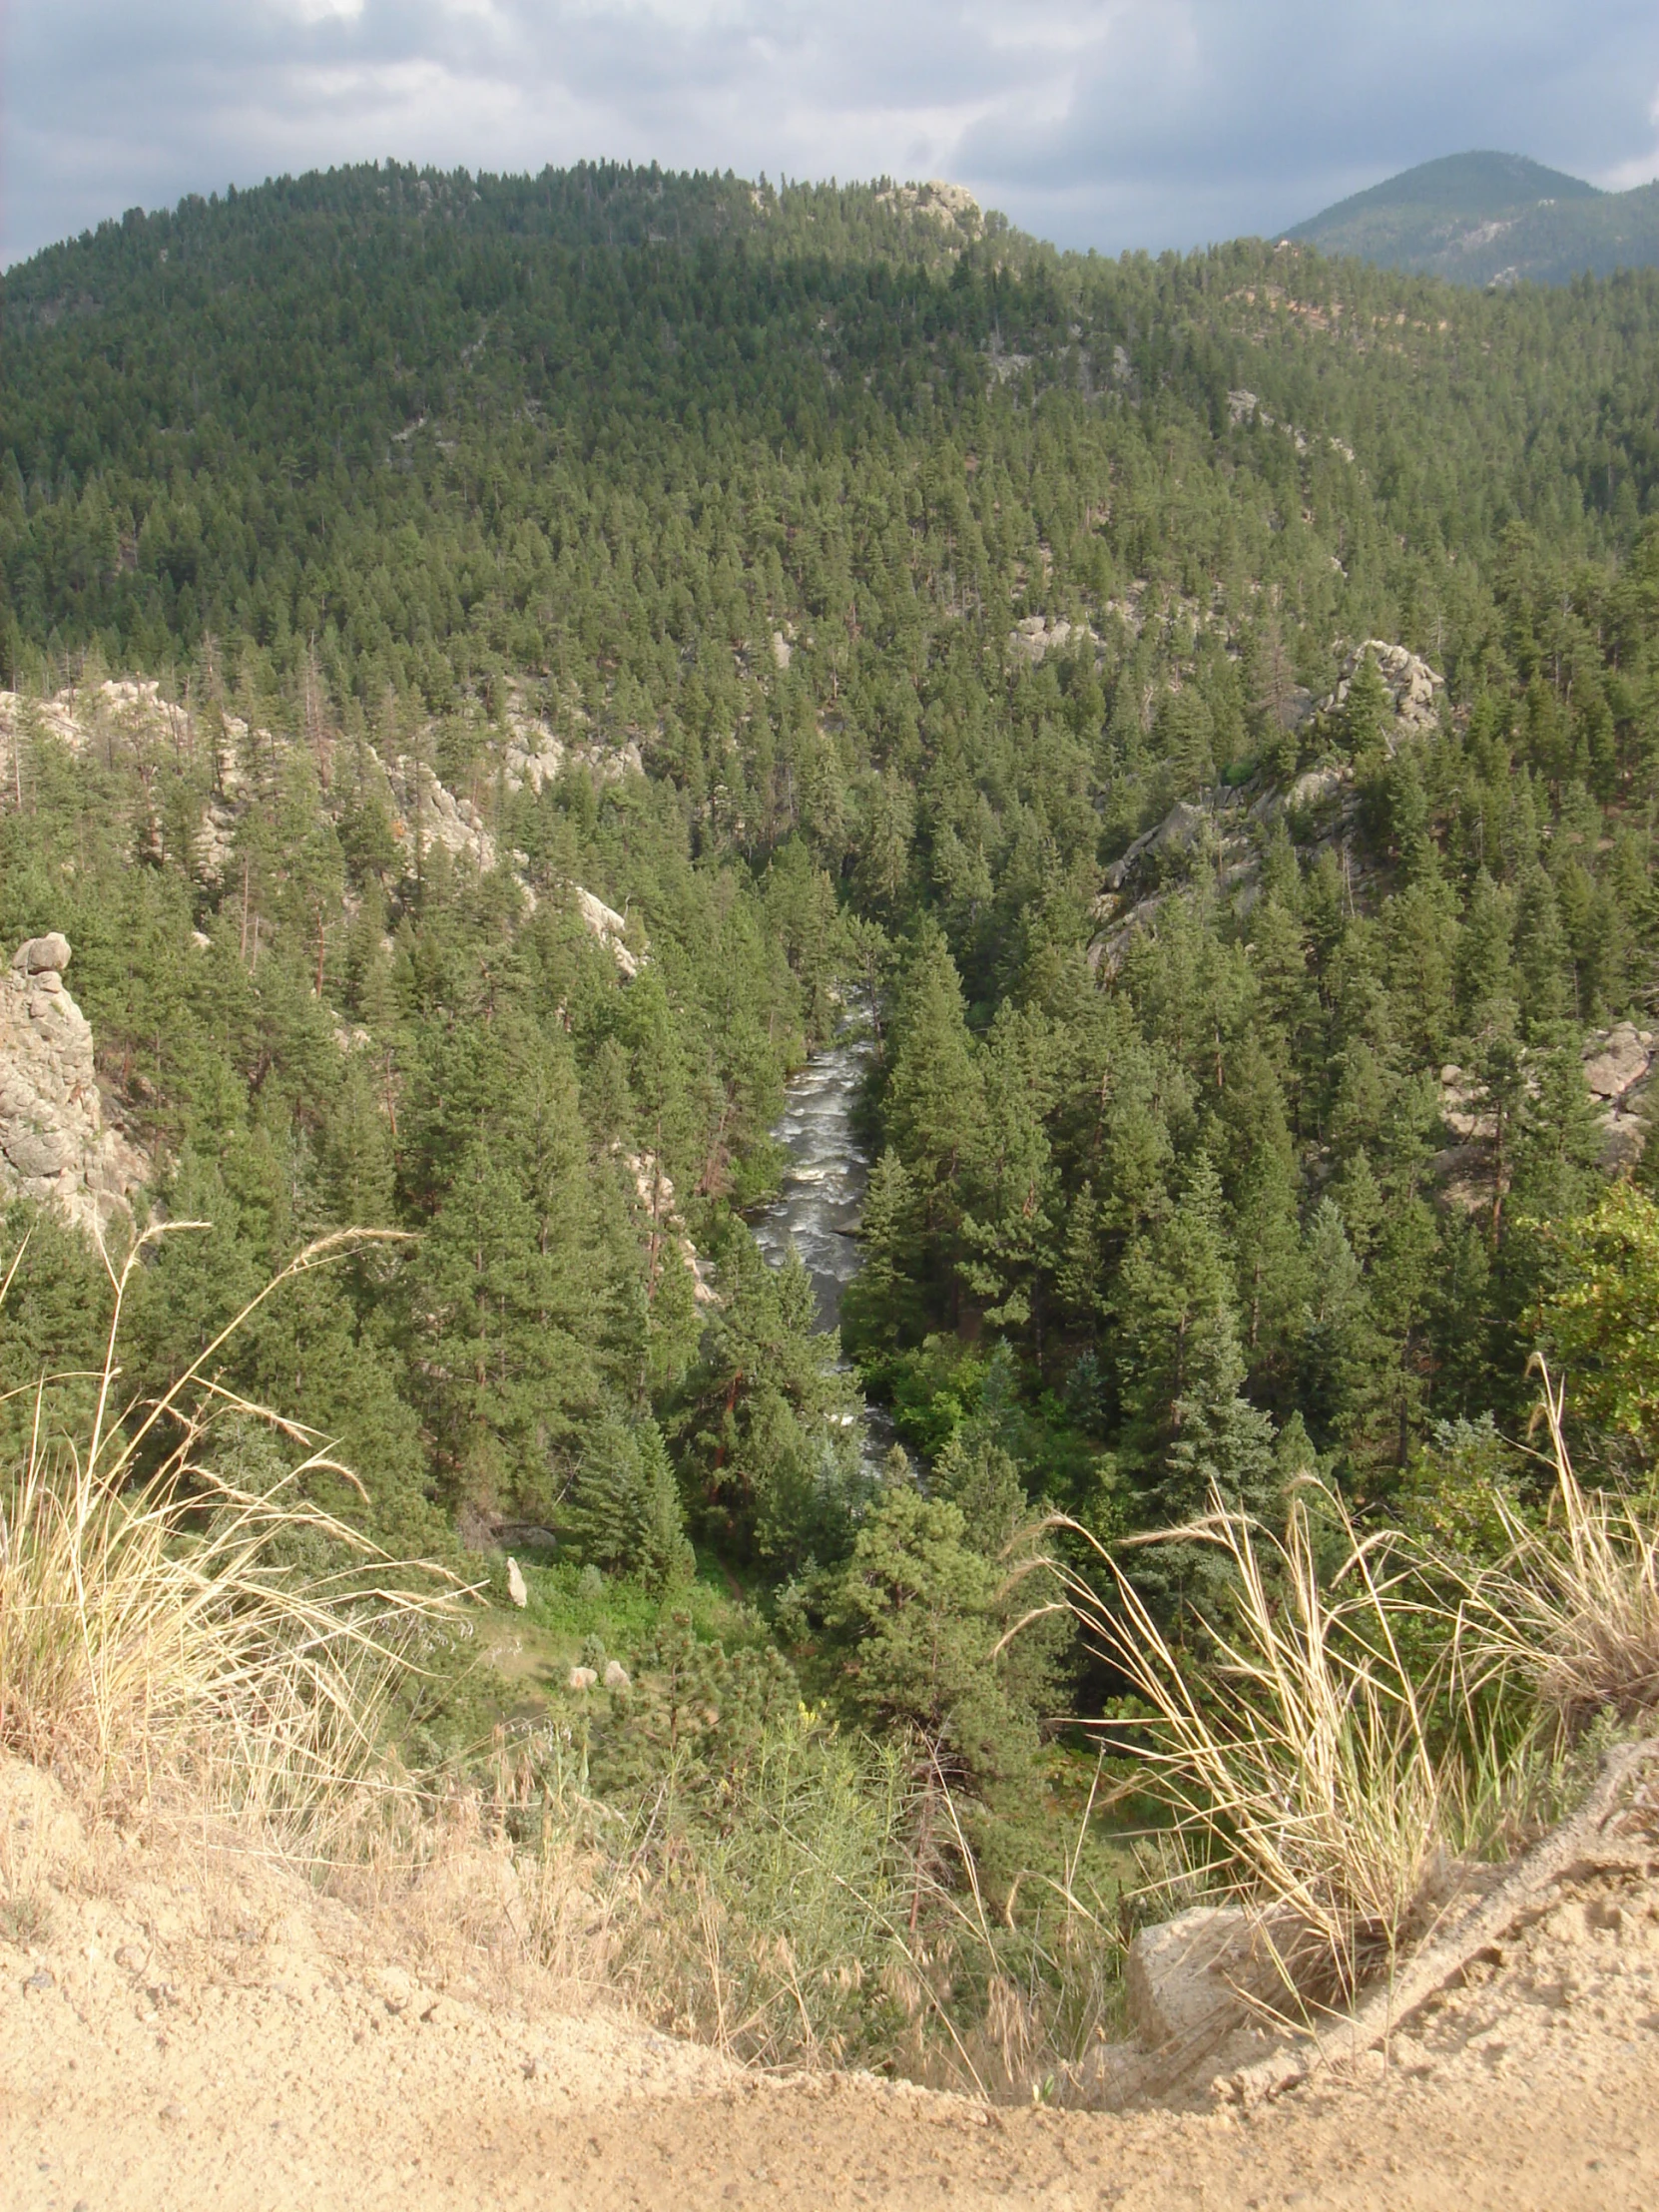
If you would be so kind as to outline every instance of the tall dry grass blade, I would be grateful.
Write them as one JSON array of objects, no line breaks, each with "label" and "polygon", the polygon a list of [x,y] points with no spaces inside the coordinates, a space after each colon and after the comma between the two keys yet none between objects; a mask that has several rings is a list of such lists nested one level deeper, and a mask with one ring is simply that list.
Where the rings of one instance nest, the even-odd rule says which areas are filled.
[{"label": "tall dry grass blade", "polygon": [[1470,1580],[1465,1597],[1463,1631],[1471,1675],[1480,1680],[1516,1677],[1568,1743],[1603,1713],[1625,1727],[1659,1711],[1659,1522],[1646,1502],[1583,1487],[1575,1474],[1565,1433],[1565,1383],[1554,1381],[1542,1356],[1533,1356],[1542,1386],[1539,1414],[1547,1430],[1554,1481],[1549,1518],[1542,1530],[1525,1522],[1506,1498],[1496,1499],[1511,1545],[1500,1567]]},{"label": "tall dry grass blade", "polygon": [[[161,1230],[139,1239],[120,1274],[94,1408],[82,1427],[54,1428],[47,1381],[37,1383],[28,1452],[0,1481],[0,1746],[72,1774],[93,1790],[149,1795],[162,1773],[214,1803],[284,1824],[304,1823],[342,1800],[374,1767],[386,1707],[418,1644],[449,1617],[459,1584],[436,1569],[398,1566],[360,1534],[299,1496],[299,1481],[320,1467],[346,1475],[318,1433],[222,1388],[203,1371],[269,1296],[308,1268],[381,1237],[334,1236],[310,1247],[265,1288],[152,1404],[117,1408],[121,1328],[133,1268]],[[300,1442],[307,1458],[266,1491],[248,1490],[213,1469],[213,1422],[227,1407]],[[340,1563],[302,1574],[282,1565],[282,1544],[299,1530],[323,1541]],[[165,1420],[173,1431],[158,1462],[141,1476],[140,1448]]]},{"label": "tall dry grass blade", "polygon": [[1402,1654],[1397,1624],[1422,1609],[1374,1538],[1361,1538],[1340,1500],[1316,1484],[1322,1524],[1342,1530],[1347,1553],[1336,1576],[1324,1577],[1308,1487],[1292,1496],[1283,1537],[1265,1531],[1214,1493],[1208,1515],[1147,1541],[1212,1544],[1228,1563],[1232,1600],[1223,1619],[1209,1624],[1202,1667],[1174,1646],[1121,1562],[1081,1530],[1106,1569],[1103,1589],[1061,1560],[1049,1561],[1085,1634],[1147,1707],[1144,1787],[1170,1815],[1169,1840],[1181,1865],[1247,1908],[1257,1926],[1257,1952],[1289,2004],[1346,2002],[1368,1974],[1391,1960],[1420,1923],[1461,1809],[1465,1781],[1454,1755],[1436,1753],[1425,1722],[1424,1696]]}]

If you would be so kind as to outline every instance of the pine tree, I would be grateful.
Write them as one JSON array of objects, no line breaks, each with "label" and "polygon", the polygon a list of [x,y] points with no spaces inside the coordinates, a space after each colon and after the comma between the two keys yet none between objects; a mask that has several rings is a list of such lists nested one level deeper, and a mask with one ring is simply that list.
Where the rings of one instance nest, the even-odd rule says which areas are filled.
[{"label": "pine tree", "polygon": [[1360,1402],[1365,1381],[1375,1362],[1368,1299],[1361,1263],[1349,1238],[1341,1205],[1329,1194],[1321,1200],[1307,1231],[1306,1300],[1301,1318],[1297,1396],[1319,1436],[1343,1438]]},{"label": "pine tree", "polygon": [[[1224,1304],[1193,1337],[1185,1388],[1174,1408],[1173,1434],[1161,1473],[1145,1494],[1146,1523],[1153,1528],[1178,1528],[1201,1517],[1217,1497],[1227,1509],[1242,1512],[1271,1527],[1279,1519],[1281,1472],[1272,1419],[1242,1395],[1245,1367],[1231,1313]],[[1204,1544],[1186,1543],[1153,1546],[1135,1556],[1133,1571],[1138,1585],[1169,1608],[1188,1604],[1213,1611],[1224,1585],[1221,1554]]]},{"label": "pine tree", "polygon": [[613,1412],[588,1431],[578,1472],[558,1515],[560,1528],[583,1558],[610,1571],[635,1576],[656,1594],[691,1579],[696,1563],[684,1530],[679,1490],[661,1431],[651,1419],[632,1426]]},{"label": "pine tree", "polygon": [[1223,1233],[1220,1183],[1207,1158],[1201,1156],[1175,1209],[1129,1247],[1121,1270],[1115,1310],[1117,1355],[1123,1379],[1123,1395],[1134,1445],[1150,1464],[1160,1461],[1175,1433],[1204,1341],[1224,1331],[1236,1346],[1238,1332],[1230,1310],[1230,1264]]},{"label": "pine tree", "polygon": [[1368,648],[1360,656],[1342,711],[1342,738],[1349,758],[1361,762],[1380,753],[1395,718],[1392,697],[1381,674],[1374,656]]},{"label": "pine tree", "polygon": [[910,1731],[947,1783],[977,1796],[1023,1769],[1036,1745],[1032,1717],[1011,1705],[995,1655],[1002,1625],[995,1603],[996,1578],[990,1563],[970,1542],[959,1507],[901,1486],[884,1491],[862,1526],[836,1590],[831,1620],[846,1642],[845,1682],[854,1709],[882,1727]]}]

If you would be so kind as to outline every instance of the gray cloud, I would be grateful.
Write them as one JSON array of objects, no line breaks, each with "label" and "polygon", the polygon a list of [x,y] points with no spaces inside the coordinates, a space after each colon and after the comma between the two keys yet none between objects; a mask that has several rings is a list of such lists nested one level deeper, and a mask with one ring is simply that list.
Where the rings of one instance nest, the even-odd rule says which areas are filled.
[{"label": "gray cloud", "polygon": [[502,171],[599,156],[800,176],[951,175],[1023,225],[1071,246],[1160,248],[1282,226],[1412,162],[1474,146],[1500,146],[1621,185],[1659,171],[1659,15],[1648,0],[13,0],[8,14],[0,249],[7,261],[122,210],[278,173],[379,155]]}]

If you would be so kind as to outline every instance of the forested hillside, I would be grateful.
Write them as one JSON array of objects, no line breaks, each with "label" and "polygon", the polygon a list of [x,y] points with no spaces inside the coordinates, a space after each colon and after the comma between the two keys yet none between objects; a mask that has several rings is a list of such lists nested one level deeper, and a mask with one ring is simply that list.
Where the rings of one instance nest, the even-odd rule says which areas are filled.
[{"label": "forested hillside", "polygon": [[[1656,975],[1652,847],[1659,734],[1659,275],[1488,296],[1255,241],[1161,262],[1059,256],[926,189],[785,190],[606,169],[501,181],[385,168],[332,174],[110,225],[9,274],[0,385],[0,566],[7,701],[0,817],[0,940],[63,930],[113,1113],[154,1165],[147,1204],[214,1229],[169,1239],[143,1278],[132,1361],[151,1387],[308,1237],[349,1224],[406,1232],[261,1312],[230,1382],[338,1439],[368,1498],[323,1475],[329,1502],[397,1545],[550,1529],[565,1560],[643,1591],[657,1680],[682,1681],[674,1591],[743,1590],[742,1729],[798,1686],[884,1730],[918,1727],[971,1795],[1011,1805],[1049,1717],[1106,1689],[1061,1641],[1004,1646],[1003,1542],[1045,1500],[1107,1537],[1169,1524],[1221,1487],[1271,1515],[1299,1472],[1328,1468],[1365,1512],[1452,1525],[1475,1471],[1524,1485],[1525,1361],[1540,1343],[1581,1363],[1586,1451],[1645,1477],[1655,1398],[1602,1334],[1595,1297],[1650,1232],[1607,1177],[1640,1166]],[[783,1081],[851,1007],[874,1025],[864,1257],[842,1336],[908,1454],[877,1475],[859,1455],[855,1395],[799,1270],[767,1271],[741,1217],[773,1185]],[[43,1219],[9,1295],[0,1383],[95,1364],[108,1298],[91,1246]],[[1134,1570],[1166,1618],[1205,1592],[1156,1546]],[[609,1754],[625,1779],[661,1745],[638,1718]]]}]

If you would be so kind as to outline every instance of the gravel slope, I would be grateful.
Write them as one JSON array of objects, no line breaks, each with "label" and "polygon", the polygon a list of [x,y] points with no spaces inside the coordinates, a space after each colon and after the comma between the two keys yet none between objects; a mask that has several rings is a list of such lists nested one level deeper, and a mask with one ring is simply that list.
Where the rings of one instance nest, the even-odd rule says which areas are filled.
[{"label": "gravel slope", "polygon": [[455,1981],[440,1991],[376,1948],[373,1930],[272,1868],[117,1844],[94,1850],[59,1794],[26,1768],[0,1770],[0,2194],[8,2212],[152,2212],[201,2206],[248,2212],[482,2206],[602,2212],[617,2208],[1044,2206],[1381,2208],[1647,2208],[1659,2203],[1659,1890],[1611,1880],[1569,1892],[1357,2079],[1302,2090],[1254,2113],[1207,2105],[1189,2112],[986,2111],[963,2100],[852,2077],[758,2081],[708,2053],[591,2012],[576,2017]]}]

